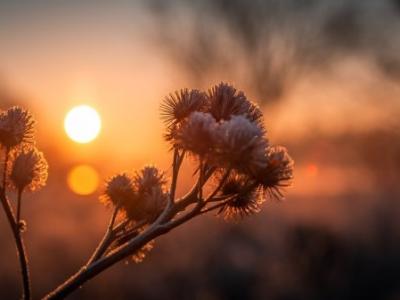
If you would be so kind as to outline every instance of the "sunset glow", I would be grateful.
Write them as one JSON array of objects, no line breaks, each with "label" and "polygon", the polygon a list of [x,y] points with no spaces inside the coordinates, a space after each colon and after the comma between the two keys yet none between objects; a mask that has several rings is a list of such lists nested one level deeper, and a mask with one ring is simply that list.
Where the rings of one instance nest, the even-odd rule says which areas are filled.
[{"label": "sunset glow", "polygon": [[69,138],[78,143],[84,144],[93,141],[99,134],[101,130],[101,120],[99,115],[97,111],[93,108],[89,106],[85,105],[81,105],[76,107],[69,111],[65,119],[64,126],[66,132]]}]

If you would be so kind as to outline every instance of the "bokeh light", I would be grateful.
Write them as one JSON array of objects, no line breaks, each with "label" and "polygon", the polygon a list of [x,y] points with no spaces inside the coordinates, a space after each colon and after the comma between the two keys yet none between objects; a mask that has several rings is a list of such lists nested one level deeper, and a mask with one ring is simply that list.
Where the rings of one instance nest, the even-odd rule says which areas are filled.
[{"label": "bokeh light", "polygon": [[80,143],[88,143],[92,141],[99,135],[101,128],[101,119],[97,111],[93,108],[87,105],[81,105],[72,109],[66,116],[64,124],[65,130],[68,136],[74,141]]},{"label": "bokeh light", "polygon": [[100,180],[99,181],[99,176],[97,171],[92,167],[88,165],[79,165],[70,170],[67,180],[68,181],[68,185],[73,192],[79,195],[90,195],[94,193],[98,189]]},{"label": "bokeh light", "polygon": [[306,173],[308,177],[312,177],[313,178],[317,176],[319,172],[319,169],[317,165],[315,164],[309,164],[306,169]]}]

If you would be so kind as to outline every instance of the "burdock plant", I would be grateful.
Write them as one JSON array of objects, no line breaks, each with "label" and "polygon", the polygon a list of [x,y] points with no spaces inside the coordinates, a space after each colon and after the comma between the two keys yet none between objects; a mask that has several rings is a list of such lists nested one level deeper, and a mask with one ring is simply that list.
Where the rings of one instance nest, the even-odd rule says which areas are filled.
[{"label": "burdock plant", "polygon": [[[90,280],[117,263],[130,258],[139,263],[153,247],[154,240],[198,216],[213,212],[224,219],[237,221],[260,211],[262,203],[269,198],[280,199],[284,198],[284,188],[290,185],[293,175],[293,161],[283,146],[271,146],[266,136],[262,112],[257,105],[248,100],[244,93],[236,90],[233,86],[222,83],[213,87],[206,93],[196,90],[184,89],[166,97],[161,106],[162,115],[166,126],[165,139],[170,145],[172,156],[172,172],[169,179],[166,173],[153,166],[147,166],[138,171],[119,173],[107,180],[104,192],[100,199],[105,205],[112,208],[111,218],[105,235],[86,264],[74,275],[49,294],[43,299],[61,299],[66,297]],[[23,282],[23,299],[31,299],[28,259],[22,236],[27,224],[21,219],[22,196],[25,192],[37,190],[46,184],[48,167],[43,155],[34,145],[34,122],[30,113],[20,108],[14,107],[0,114],[0,143],[4,154],[2,183],[0,189],[0,196],[3,207],[13,232],[18,251]],[[177,197],[176,193],[181,166],[186,158],[195,165],[194,185],[183,197]],[[11,190],[16,191],[16,202],[14,206],[9,199]]]}]

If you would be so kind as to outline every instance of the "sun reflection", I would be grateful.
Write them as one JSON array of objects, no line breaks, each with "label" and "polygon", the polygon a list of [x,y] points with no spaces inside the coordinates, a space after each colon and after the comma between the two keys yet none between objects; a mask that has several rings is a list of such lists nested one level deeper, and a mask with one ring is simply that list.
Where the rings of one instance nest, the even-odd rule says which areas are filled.
[{"label": "sun reflection", "polygon": [[97,111],[93,108],[89,106],[85,105],[81,105],[72,109],[67,115],[65,119],[64,126],[66,132],[69,137],[74,141],[80,143],[88,143],[92,141],[97,137],[100,132],[101,128],[101,119]]},{"label": "sun reflection", "polygon": [[100,180],[99,181],[99,176],[97,171],[92,167],[88,165],[80,165],[75,167],[69,172],[67,180],[68,181],[68,185],[73,192],[79,195],[89,195],[94,193],[98,189]]}]

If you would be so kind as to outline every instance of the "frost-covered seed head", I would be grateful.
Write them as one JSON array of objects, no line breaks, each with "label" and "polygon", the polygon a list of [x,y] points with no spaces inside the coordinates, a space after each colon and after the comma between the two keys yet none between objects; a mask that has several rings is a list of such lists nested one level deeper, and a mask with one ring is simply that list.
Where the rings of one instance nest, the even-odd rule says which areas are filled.
[{"label": "frost-covered seed head", "polygon": [[170,142],[174,142],[175,135],[177,128],[179,128],[185,120],[189,117],[191,113],[204,110],[206,103],[206,94],[197,90],[183,89],[172,94],[165,98],[161,106],[161,115],[167,127],[164,136],[166,140]]},{"label": "frost-covered seed head", "polygon": [[227,167],[231,167],[243,172],[252,172],[253,170],[265,167],[267,163],[267,158],[265,152],[268,146],[268,142],[264,136],[264,132],[263,129],[243,116],[233,116],[229,121],[225,121],[218,127],[218,134],[216,156],[217,161],[225,163]]},{"label": "frost-covered seed head", "polygon": [[102,202],[116,206],[124,208],[129,202],[133,201],[135,194],[134,186],[134,182],[132,177],[126,173],[122,173],[114,176],[107,180],[105,192],[101,198]]},{"label": "frost-covered seed head", "polygon": [[135,192],[135,199],[129,203],[126,208],[127,217],[136,221],[141,221],[145,220],[150,222],[157,218],[164,209],[167,202],[167,194],[165,191],[165,185],[167,181],[165,178],[165,174],[155,167],[153,166],[147,166],[135,174],[134,178]]},{"label": "frost-covered seed head", "polygon": [[30,112],[19,107],[13,107],[1,113],[0,114],[0,144],[5,147],[10,149],[23,143],[33,143],[34,135],[34,128],[35,122]]},{"label": "frost-covered seed head", "polygon": [[16,149],[12,152],[11,152],[8,170],[9,170],[9,178],[11,186],[20,191],[27,189],[31,191],[35,191],[41,188],[46,185],[47,180],[48,176],[48,165],[46,161],[42,152],[38,151],[35,147],[31,146],[26,146],[19,149]]},{"label": "frost-covered seed head", "polygon": [[152,191],[154,187],[158,188],[162,188],[163,186],[167,181],[164,172],[161,171],[157,168],[153,166],[145,166],[143,169],[136,173],[134,177],[134,181],[136,189],[139,193],[144,193]]},{"label": "frost-covered seed head", "polygon": [[215,119],[208,113],[199,112],[195,112],[190,115],[188,119],[176,133],[176,145],[181,148],[199,156],[204,157],[209,154],[215,143],[216,132],[218,125]]},{"label": "frost-covered seed head", "polygon": [[278,199],[284,198],[282,188],[284,188],[291,185],[291,182],[293,178],[294,164],[293,160],[288,153],[287,148],[280,146],[273,146],[268,149],[267,154],[267,158],[268,162],[266,167],[258,170],[255,174],[255,179],[261,186],[266,193],[271,197]]},{"label": "frost-covered seed head", "polygon": [[208,112],[218,121],[225,120],[229,120],[232,116],[239,115],[244,116],[252,122],[257,123],[260,127],[263,126],[263,115],[261,111],[257,105],[248,100],[242,91],[238,91],[231,85],[225,83],[221,83],[209,90],[208,97]]},{"label": "frost-covered seed head", "polygon": [[250,215],[260,212],[263,199],[258,196],[259,190],[255,184],[246,176],[237,174],[231,175],[223,186],[220,195],[224,197],[229,197],[231,200],[225,205],[223,207],[220,212],[226,220],[238,220]]},{"label": "frost-covered seed head", "polygon": [[161,114],[167,126],[175,125],[185,120],[192,113],[197,111],[201,111],[204,109],[206,102],[206,97],[205,93],[195,90],[183,89],[172,94],[165,98],[161,106]]}]

